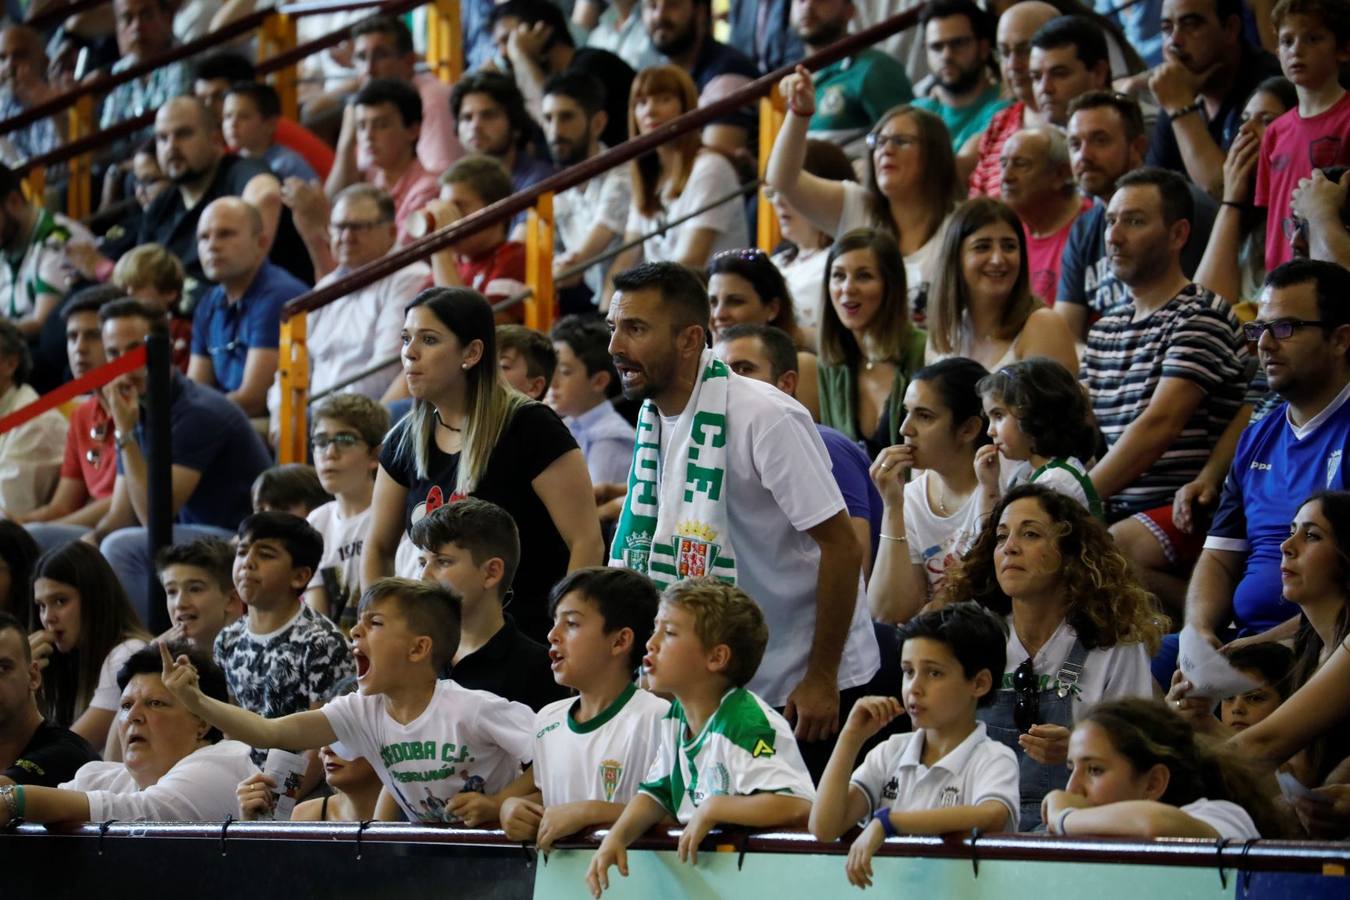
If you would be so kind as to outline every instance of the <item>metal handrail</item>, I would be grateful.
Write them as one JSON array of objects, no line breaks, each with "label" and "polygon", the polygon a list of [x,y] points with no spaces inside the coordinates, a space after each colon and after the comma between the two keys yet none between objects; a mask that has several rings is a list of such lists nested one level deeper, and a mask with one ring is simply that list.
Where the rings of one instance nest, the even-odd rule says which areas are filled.
[{"label": "metal handrail", "polygon": [[31,16],[21,23],[38,30],[44,30],[47,26],[59,23],[70,17],[102,6],[111,4],[111,0],[76,0],[68,4],[53,7]]},{"label": "metal handrail", "polygon": [[537,197],[549,192],[558,193],[583,183],[619,165],[655,150],[659,146],[751,103],[776,88],[777,84],[800,64],[813,72],[915,24],[924,7],[916,7],[847,37],[801,61],[770,72],[717,101],[688,112],[645,135],[640,135],[545,179],[528,188],[431,233],[378,260],[361,267],[338,281],[312,290],[289,302],[282,310],[283,321],[299,313],[311,311],[384,278],[414,262],[421,261],[482,228],[496,224],[533,205]]}]

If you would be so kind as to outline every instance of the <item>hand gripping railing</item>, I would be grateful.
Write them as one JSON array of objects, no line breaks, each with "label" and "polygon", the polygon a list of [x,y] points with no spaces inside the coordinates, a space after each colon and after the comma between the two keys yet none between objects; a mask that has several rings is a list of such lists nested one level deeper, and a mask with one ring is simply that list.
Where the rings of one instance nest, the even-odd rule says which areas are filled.
[{"label": "hand gripping railing", "polygon": [[[308,373],[304,315],[393,274],[412,263],[423,260],[483,228],[501,222],[530,207],[547,209],[550,223],[552,197],[653,150],[659,146],[745,106],[775,93],[776,85],[799,65],[794,63],[770,72],[713,103],[694,109],[644,135],[637,136],[410,243],[332,283],[314,289],[288,303],[282,313],[280,373],[282,389],[280,459],[294,461],[305,459],[305,412],[309,380],[298,376]],[[798,63],[813,72],[916,24],[923,8],[918,6],[844,38]],[[540,274],[539,283],[529,283],[533,295],[527,301],[526,322],[550,321],[554,302],[551,268],[537,259],[530,271]],[[761,228],[761,246],[770,238]],[[775,106],[777,121],[781,123],[781,106]],[[761,147],[761,175],[765,157]],[[761,220],[767,208],[761,205]]]}]

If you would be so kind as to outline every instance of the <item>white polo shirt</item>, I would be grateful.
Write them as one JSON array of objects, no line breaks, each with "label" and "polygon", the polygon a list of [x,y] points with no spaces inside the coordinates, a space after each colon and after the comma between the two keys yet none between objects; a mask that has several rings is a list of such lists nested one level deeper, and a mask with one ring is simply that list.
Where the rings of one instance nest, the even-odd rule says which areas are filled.
[{"label": "white polo shirt", "polygon": [[992,798],[1007,808],[1006,831],[1017,831],[1020,806],[1020,782],[1018,762],[1013,751],[998,741],[988,737],[984,723],[977,723],[975,729],[954,749],[929,768],[922,763],[926,729],[894,736],[870,752],[851,777],[851,787],[860,791],[866,799],[869,816],[878,809],[888,806],[897,811],[916,811],[976,805]]},{"label": "white polo shirt", "polygon": [[1242,807],[1230,801],[1202,798],[1180,807],[1181,811],[1215,829],[1220,838],[1232,840],[1247,840],[1261,837],[1249,813]]}]

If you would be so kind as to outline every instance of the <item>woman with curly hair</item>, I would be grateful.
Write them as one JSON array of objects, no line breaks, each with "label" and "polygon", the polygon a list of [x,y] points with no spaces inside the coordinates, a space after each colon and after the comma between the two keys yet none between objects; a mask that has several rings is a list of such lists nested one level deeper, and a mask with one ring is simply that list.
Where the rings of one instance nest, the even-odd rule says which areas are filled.
[{"label": "woman with curly hair", "polygon": [[1066,763],[1071,728],[1085,709],[1106,698],[1154,695],[1149,660],[1158,647],[1166,620],[1152,597],[1134,577],[1126,559],[1115,547],[1106,529],[1078,501],[1034,483],[1015,487],[1003,497],[963,561],[948,571],[945,601],[973,600],[1006,617],[1009,629],[1005,672],[994,705],[978,711],[990,734],[1017,752],[1021,775],[1022,831],[1039,824],[1042,797],[1068,782]]}]

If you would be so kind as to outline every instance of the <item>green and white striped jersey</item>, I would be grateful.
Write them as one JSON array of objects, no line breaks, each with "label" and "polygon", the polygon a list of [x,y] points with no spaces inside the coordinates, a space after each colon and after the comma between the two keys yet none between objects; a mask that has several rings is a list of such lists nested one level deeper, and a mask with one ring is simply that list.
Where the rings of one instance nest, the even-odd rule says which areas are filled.
[{"label": "green and white striped jersey", "polygon": [[743,688],[733,688],[724,695],[718,708],[699,733],[691,737],[682,704],[675,700],[662,723],[662,737],[653,766],[638,791],[653,798],[684,825],[688,823],[699,805],[709,797],[719,795],[748,795],[767,792],[787,794],[814,802],[815,790],[787,721],[756,695]]}]

